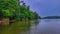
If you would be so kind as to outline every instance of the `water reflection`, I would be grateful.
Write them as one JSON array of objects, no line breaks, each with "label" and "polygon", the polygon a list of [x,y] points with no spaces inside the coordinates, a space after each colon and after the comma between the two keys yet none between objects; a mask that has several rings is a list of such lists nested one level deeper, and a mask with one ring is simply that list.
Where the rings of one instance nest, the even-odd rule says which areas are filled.
[{"label": "water reflection", "polygon": [[28,21],[17,22],[12,24],[8,26],[3,26],[5,27],[0,28],[0,34],[60,34],[60,19],[42,19],[38,20],[34,20]]},{"label": "water reflection", "polygon": [[8,26],[4,26],[3,28],[0,28],[0,34],[35,34],[37,28],[37,24],[40,22],[37,20],[30,20],[32,21],[28,21],[18,22],[14,23]]},{"label": "water reflection", "polygon": [[34,23],[31,25],[30,30],[30,34],[37,34],[37,25],[39,24],[40,20],[34,20]]},{"label": "water reflection", "polygon": [[42,19],[40,23],[39,23],[37,27],[38,29],[36,30],[38,30],[37,34],[60,34],[60,19]]}]

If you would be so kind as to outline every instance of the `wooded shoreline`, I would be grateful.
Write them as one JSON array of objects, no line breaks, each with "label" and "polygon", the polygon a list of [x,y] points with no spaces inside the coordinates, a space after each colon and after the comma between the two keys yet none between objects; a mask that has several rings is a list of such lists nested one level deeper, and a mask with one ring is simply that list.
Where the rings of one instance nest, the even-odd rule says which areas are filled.
[{"label": "wooded shoreline", "polygon": [[32,20],[33,19],[39,19],[40,17],[37,13],[30,10],[30,6],[26,6],[26,5],[24,1],[16,0],[0,0],[0,24],[9,24],[11,21],[11,23],[17,21]]}]

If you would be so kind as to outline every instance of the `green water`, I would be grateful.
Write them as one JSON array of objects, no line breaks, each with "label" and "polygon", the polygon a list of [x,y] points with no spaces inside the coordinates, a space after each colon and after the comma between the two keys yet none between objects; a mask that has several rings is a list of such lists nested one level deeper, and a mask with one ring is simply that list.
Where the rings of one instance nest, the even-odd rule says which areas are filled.
[{"label": "green water", "polygon": [[23,22],[19,21],[21,22],[16,22],[11,24],[7,26],[4,26],[0,28],[0,34],[29,34],[30,30],[31,24],[35,23],[35,21],[21,21]]}]

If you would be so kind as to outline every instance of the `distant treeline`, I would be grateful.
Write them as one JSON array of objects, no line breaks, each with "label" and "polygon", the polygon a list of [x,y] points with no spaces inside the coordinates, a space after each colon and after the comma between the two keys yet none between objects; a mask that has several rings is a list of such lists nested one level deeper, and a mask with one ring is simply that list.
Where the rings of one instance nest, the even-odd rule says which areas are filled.
[{"label": "distant treeline", "polygon": [[41,19],[60,19],[60,16],[48,16],[43,18]]},{"label": "distant treeline", "polygon": [[9,18],[11,20],[15,19],[16,20],[29,19],[37,19],[41,17],[37,14],[37,13],[30,10],[30,6],[26,6],[24,2],[25,1],[15,0],[0,0],[0,18]]}]

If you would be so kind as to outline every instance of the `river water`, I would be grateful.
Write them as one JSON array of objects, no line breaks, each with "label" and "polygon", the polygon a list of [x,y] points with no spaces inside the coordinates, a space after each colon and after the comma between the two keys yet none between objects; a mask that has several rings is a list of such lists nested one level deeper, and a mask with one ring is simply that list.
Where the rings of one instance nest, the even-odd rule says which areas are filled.
[{"label": "river water", "polygon": [[41,20],[37,26],[36,29],[36,33],[34,34],[60,34],[60,19],[41,19]]},{"label": "river water", "polygon": [[[4,28],[0,30],[0,34],[60,34],[60,19],[39,19],[41,20],[36,20],[26,21],[16,24],[18,23],[14,24],[13,24],[7,27],[4,27]],[[22,23],[22,24],[21,25],[21,23]],[[26,24],[23,24],[24,23]]]},{"label": "river water", "polygon": [[29,34],[60,34],[60,19],[42,19],[38,21],[34,21],[37,23],[33,23],[30,28]]}]

